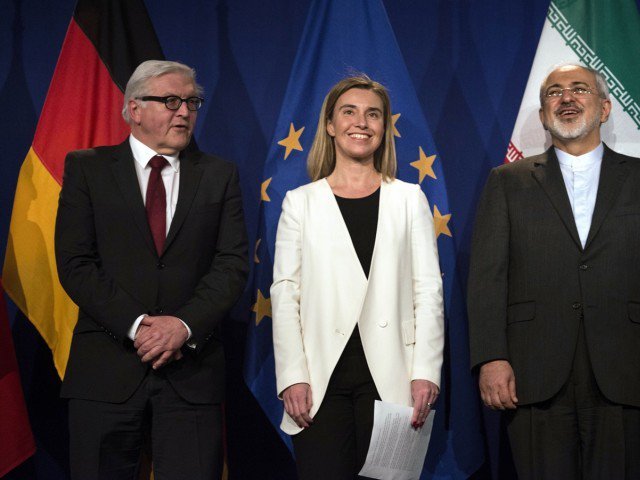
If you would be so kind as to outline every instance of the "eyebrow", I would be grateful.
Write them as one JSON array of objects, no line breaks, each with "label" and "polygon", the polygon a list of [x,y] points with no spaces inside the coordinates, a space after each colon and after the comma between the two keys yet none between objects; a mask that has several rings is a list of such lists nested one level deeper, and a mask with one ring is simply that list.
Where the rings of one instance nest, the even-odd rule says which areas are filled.
[{"label": "eyebrow", "polygon": [[[338,110],[341,110],[345,108],[357,108],[357,106],[352,104],[345,104],[338,107]],[[376,107],[370,107],[366,109],[367,112],[372,111],[376,111],[382,113],[382,111],[380,108]]]},{"label": "eyebrow", "polygon": [[[579,86],[585,86],[591,88],[590,84],[582,81],[574,81],[576,82],[571,82],[570,86],[572,87]],[[545,90],[548,90],[552,88],[563,88],[561,84],[557,83],[554,83],[554,84],[547,86]]]}]

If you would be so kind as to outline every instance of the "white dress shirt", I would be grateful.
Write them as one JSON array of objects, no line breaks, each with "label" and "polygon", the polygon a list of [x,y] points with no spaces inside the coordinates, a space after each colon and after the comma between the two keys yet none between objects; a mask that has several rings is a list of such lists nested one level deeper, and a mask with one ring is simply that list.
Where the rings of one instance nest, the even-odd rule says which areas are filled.
[{"label": "white dress shirt", "polygon": [[581,243],[584,249],[590,228],[596,200],[604,148],[602,142],[594,150],[579,156],[574,156],[557,148],[555,150],[560,166]]},{"label": "white dress shirt", "polygon": [[[162,170],[161,174],[166,194],[166,233],[168,233],[175,211],[177,203],[179,190],[180,166],[180,161],[178,155],[161,155],[168,161],[169,165]],[[146,203],[146,192],[151,171],[151,167],[148,164],[151,158],[159,154],[138,140],[133,135],[129,135],[129,140],[130,146],[135,160],[134,164],[142,197],[143,203]],[[135,340],[135,336],[138,328],[145,315],[141,314],[134,322],[129,330],[128,335],[131,340]],[[183,322],[188,332],[188,340],[191,336],[191,331],[187,324]]]}]

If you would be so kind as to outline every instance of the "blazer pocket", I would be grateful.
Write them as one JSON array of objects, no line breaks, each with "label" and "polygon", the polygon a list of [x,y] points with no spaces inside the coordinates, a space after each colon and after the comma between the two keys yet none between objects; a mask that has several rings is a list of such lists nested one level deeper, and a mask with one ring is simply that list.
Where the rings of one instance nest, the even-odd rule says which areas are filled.
[{"label": "blazer pocket", "polygon": [[415,324],[414,320],[407,320],[402,322],[402,328],[403,338],[405,345],[410,345],[415,344]]},{"label": "blazer pocket", "polygon": [[512,304],[507,307],[507,324],[510,324],[519,322],[528,321],[532,320],[535,316],[535,301],[530,301],[528,302],[524,302]]},{"label": "blazer pocket", "polygon": [[629,318],[632,322],[640,324],[640,303],[638,302],[629,302],[628,305],[628,310]]},{"label": "blazer pocket", "polygon": [[105,328],[91,321],[87,321],[81,322],[79,321],[74,329],[73,334],[77,334],[97,332],[105,332]]}]

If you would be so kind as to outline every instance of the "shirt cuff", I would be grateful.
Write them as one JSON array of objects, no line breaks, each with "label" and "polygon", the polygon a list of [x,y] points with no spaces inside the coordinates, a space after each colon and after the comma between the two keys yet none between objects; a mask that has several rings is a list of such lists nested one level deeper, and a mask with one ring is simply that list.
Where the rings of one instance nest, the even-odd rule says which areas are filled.
[{"label": "shirt cuff", "polygon": [[135,337],[139,326],[141,322],[146,315],[144,314],[143,314],[136,318],[136,319],[130,328],[127,335],[130,340],[135,341]]},{"label": "shirt cuff", "polygon": [[183,324],[185,327],[188,333],[188,336],[185,342],[186,344],[188,341],[192,336],[192,332],[190,328],[185,322],[178,318]]}]

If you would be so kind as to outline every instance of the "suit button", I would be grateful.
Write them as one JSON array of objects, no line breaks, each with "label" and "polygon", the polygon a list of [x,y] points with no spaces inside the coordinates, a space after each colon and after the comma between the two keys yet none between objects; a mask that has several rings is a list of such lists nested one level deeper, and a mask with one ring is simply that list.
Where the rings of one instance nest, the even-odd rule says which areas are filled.
[{"label": "suit button", "polygon": [[580,309],[582,307],[581,303],[578,302],[574,302],[576,303],[573,303],[572,308],[576,310]]},{"label": "suit button", "polygon": [[165,264],[162,262],[158,262],[157,264],[157,268],[160,269],[160,270],[165,268]]},{"label": "suit button", "polygon": [[384,321],[382,321],[378,323],[378,326],[382,328],[386,327],[388,324],[388,322]]},{"label": "suit button", "polygon": [[579,267],[580,270],[584,270],[583,271],[588,269],[589,267],[589,266],[585,264],[581,264]]},{"label": "suit button", "polygon": [[155,312],[157,314],[162,314],[164,311],[162,307],[156,307]]}]

